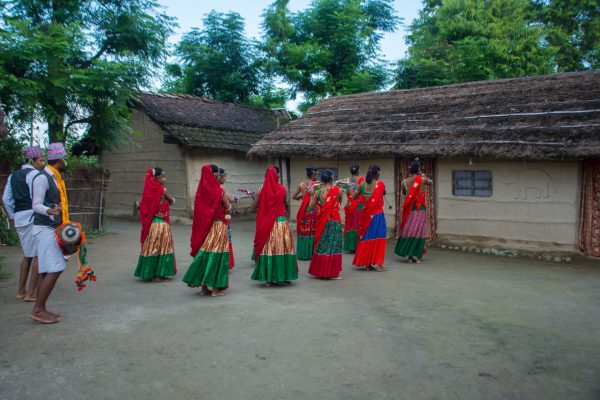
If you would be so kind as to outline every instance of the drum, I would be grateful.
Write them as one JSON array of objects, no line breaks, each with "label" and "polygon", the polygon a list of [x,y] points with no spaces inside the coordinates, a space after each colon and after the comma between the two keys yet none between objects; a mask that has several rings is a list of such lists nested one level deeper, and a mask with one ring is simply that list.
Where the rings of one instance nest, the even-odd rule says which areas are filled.
[{"label": "drum", "polygon": [[82,230],[79,224],[68,223],[64,224],[57,228],[56,233],[57,242],[63,251],[64,255],[69,255],[73,254],[77,252],[82,241]]}]

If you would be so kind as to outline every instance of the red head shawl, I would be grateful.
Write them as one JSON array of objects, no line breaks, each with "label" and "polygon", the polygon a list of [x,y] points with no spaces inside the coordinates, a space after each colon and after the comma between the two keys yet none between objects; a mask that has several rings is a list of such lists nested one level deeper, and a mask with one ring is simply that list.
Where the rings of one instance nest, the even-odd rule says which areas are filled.
[{"label": "red head shawl", "polygon": [[221,203],[223,195],[223,189],[215,177],[210,165],[204,165],[201,172],[201,176],[196,193],[194,205],[194,212],[192,228],[192,232],[190,240],[191,248],[190,256],[195,257],[206,238],[214,221],[217,217],[221,207]]},{"label": "red head shawl", "polygon": [[278,182],[278,176],[274,167],[270,166],[267,171],[263,185],[260,194],[258,209],[256,220],[256,230],[254,244],[255,259],[257,260],[263,249],[279,216],[285,216],[286,212],[285,206],[286,188]]},{"label": "red head shawl", "polygon": [[154,173],[154,169],[148,169],[146,175],[142,198],[140,204],[140,221],[142,226],[141,235],[141,243],[143,244],[149,233],[152,221],[157,212],[160,205],[160,201],[164,193],[164,188],[160,183]]}]

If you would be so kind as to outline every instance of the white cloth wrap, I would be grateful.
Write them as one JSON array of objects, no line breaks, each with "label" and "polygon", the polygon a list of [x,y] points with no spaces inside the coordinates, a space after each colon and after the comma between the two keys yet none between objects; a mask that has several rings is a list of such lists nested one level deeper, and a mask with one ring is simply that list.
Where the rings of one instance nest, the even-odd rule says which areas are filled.
[{"label": "white cloth wrap", "polygon": [[33,235],[33,223],[30,223],[29,225],[16,227],[20,242],[25,258],[34,258],[37,254],[37,248],[35,239]]},{"label": "white cloth wrap", "polygon": [[54,228],[42,226],[36,226],[36,231],[34,235],[37,248],[37,252],[39,269],[39,273],[50,273],[61,272],[66,268],[66,263],[61,249],[56,241]]}]

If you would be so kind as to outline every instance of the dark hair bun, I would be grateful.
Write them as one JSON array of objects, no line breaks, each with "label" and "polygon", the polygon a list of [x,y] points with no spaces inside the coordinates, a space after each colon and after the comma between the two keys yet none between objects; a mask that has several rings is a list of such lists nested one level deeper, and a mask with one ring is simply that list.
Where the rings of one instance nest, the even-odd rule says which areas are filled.
[{"label": "dark hair bun", "polygon": [[378,165],[374,164],[369,166],[369,169],[365,178],[366,182],[370,184],[376,175],[380,172],[380,168]]},{"label": "dark hair bun", "polygon": [[306,171],[307,177],[311,178],[316,171],[316,169],[314,167],[310,166],[306,168]]},{"label": "dark hair bun", "polygon": [[355,164],[353,164],[352,166],[351,164],[350,171],[352,175],[354,175],[358,174],[360,168],[359,165]]},{"label": "dark hair bun", "polygon": [[331,170],[327,169],[321,173],[321,181],[325,183],[330,183],[333,177],[333,173]]}]

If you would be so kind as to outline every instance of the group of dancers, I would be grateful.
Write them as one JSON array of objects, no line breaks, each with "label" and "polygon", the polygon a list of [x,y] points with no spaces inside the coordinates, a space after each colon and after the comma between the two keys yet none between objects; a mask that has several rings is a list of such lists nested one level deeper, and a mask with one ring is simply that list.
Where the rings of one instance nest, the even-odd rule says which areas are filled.
[{"label": "group of dancers", "polygon": [[[335,182],[332,171],[324,170],[317,177],[317,169],[307,167],[307,178],[301,182],[292,198],[301,202],[297,217],[297,241],[296,246],[287,219],[287,190],[280,182],[279,169],[273,165],[268,168],[263,183],[255,193],[249,192],[257,212],[253,252],[254,270],[250,278],[270,286],[287,286],[298,277],[298,260],[310,260],[309,274],[317,278],[337,280],[341,279],[343,251],[353,253],[353,266],[368,270],[384,272],[387,229],[383,210],[387,186],[379,178],[381,171],[379,165],[371,165],[365,177],[360,176],[358,164],[350,168],[351,177]],[[57,229],[70,222],[66,184],[62,177],[65,170],[67,153],[62,143],[50,143],[45,157],[39,146],[26,147],[23,152],[27,162],[10,176],[3,195],[3,203],[17,230],[24,255],[21,265],[17,299],[35,303],[29,318],[41,323],[51,324],[59,321],[63,314],[47,310],[46,303],[69,258],[57,238]],[[229,271],[235,266],[230,226],[233,204],[240,199],[226,192],[223,186],[227,179],[227,172],[215,165],[204,165],[202,169],[194,203],[194,213],[190,242],[192,261],[182,280],[191,287],[199,288],[204,295],[223,296],[229,286]],[[139,205],[141,228],[141,250],[134,276],[158,282],[170,280],[177,272],[177,268],[169,216],[175,200],[166,187],[166,172],[159,167],[147,170],[141,201]],[[415,161],[409,166],[410,175],[400,183],[404,198],[399,238],[395,250],[396,255],[408,257],[407,262],[421,263],[428,233],[426,187],[433,182],[421,172],[419,162]],[[343,227],[340,214],[344,195],[347,200],[344,207],[345,221]]]},{"label": "group of dancers", "polygon": [[[280,182],[279,169],[271,165],[266,172],[264,182],[255,193],[250,192],[257,212],[253,252],[254,270],[250,278],[269,286],[287,286],[298,277],[298,260],[310,260],[308,273],[316,278],[337,280],[341,279],[343,251],[354,253],[353,266],[372,271],[387,271],[384,265],[387,240],[387,228],[384,213],[386,187],[380,176],[381,171],[379,165],[371,165],[365,177],[360,176],[358,165],[352,165],[350,178],[335,181],[331,170],[323,170],[318,177],[316,168],[307,167],[307,178],[300,183],[292,198],[301,202],[297,217],[297,242],[295,246],[287,218],[287,190]],[[239,198],[228,193],[223,186],[227,179],[227,172],[215,165],[204,165],[202,169],[194,203],[194,212],[190,242],[192,261],[182,280],[190,287],[200,288],[202,295],[224,296],[229,286],[229,272],[234,266],[234,259],[230,223],[233,205]],[[176,202],[166,189],[166,172],[159,167],[147,170],[142,198],[139,204],[141,227],[141,252],[134,275],[144,280],[159,282],[170,280],[177,272],[172,235],[169,222],[170,206]],[[421,173],[419,162],[415,161],[410,166],[410,176],[401,181],[401,190],[405,196],[399,237],[395,250],[396,255],[408,257],[407,262],[422,263],[428,230],[425,188],[433,182]],[[345,194],[347,201],[344,207],[345,222],[342,227],[340,211]]]}]

